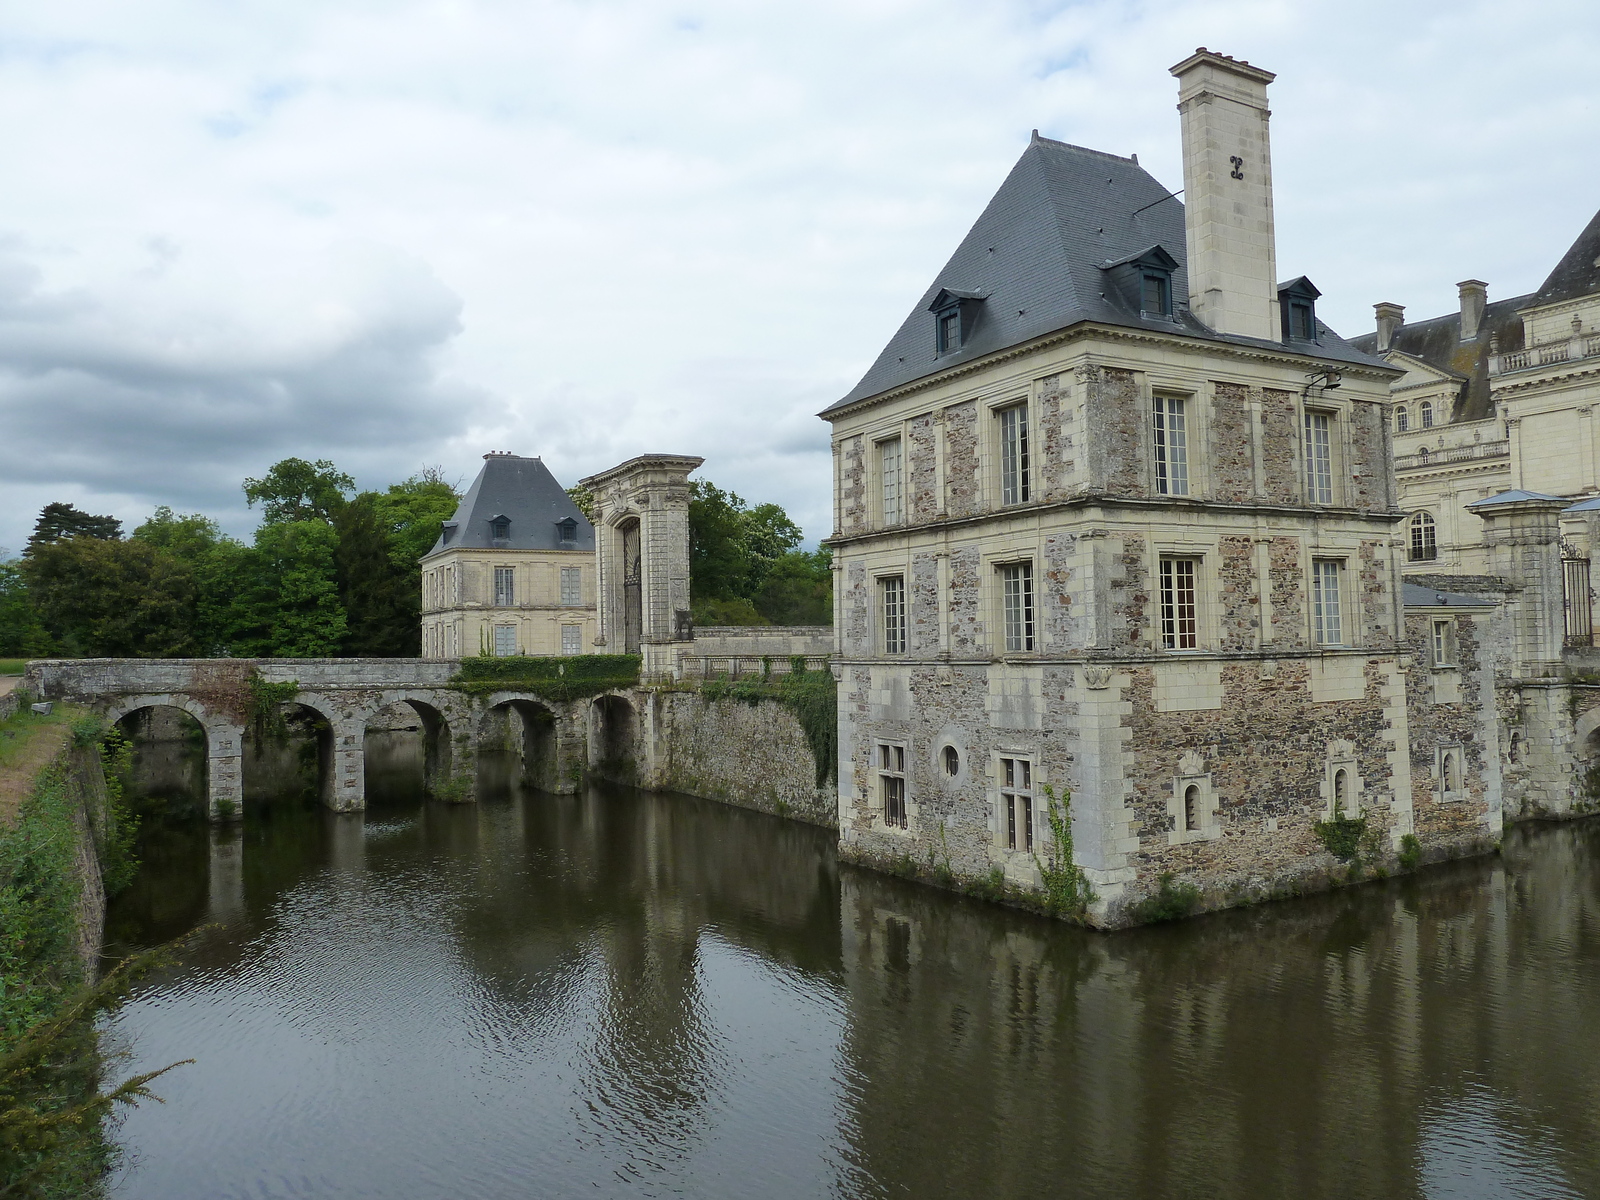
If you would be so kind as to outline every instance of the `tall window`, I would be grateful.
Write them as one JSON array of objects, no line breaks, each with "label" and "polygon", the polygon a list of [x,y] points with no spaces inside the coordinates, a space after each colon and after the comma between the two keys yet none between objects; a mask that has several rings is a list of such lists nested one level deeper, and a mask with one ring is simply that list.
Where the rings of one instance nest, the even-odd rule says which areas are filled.
[{"label": "tall window", "polygon": [[1331,504],[1333,500],[1331,443],[1331,415],[1326,413],[1307,411],[1304,418],[1305,426],[1304,449],[1307,501],[1316,504]]},{"label": "tall window", "polygon": [[1291,336],[1301,340],[1313,340],[1315,332],[1312,304],[1294,300],[1290,305]]},{"label": "tall window", "polygon": [[1394,415],[1394,424],[1396,432],[1406,432],[1409,428],[1409,409],[1402,405],[1395,408]]},{"label": "tall window", "polygon": [[1184,830],[1190,832],[1198,831],[1201,827],[1201,806],[1199,785],[1191,784],[1185,788],[1183,803],[1184,819]]},{"label": "tall window", "polygon": [[887,826],[903,829],[907,827],[905,763],[905,746],[883,743],[877,746],[880,801],[883,822]]},{"label": "tall window", "polygon": [[1338,560],[1317,559],[1312,562],[1312,600],[1314,641],[1322,645],[1341,645],[1342,641],[1340,583],[1342,563]]},{"label": "tall window", "polygon": [[1170,314],[1169,291],[1169,280],[1165,274],[1156,272],[1147,272],[1142,276],[1141,307],[1143,314],[1148,315],[1165,316]]},{"label": "tall window", "polygon": [[1005,647],[1008,652],[1024,652],[1034,650],[1034,603],[1032,567],[1031,563],[1006,564],[1000,568],[1002,587]]},{"label": "tall window", "polygon": [[1434,409],[1431,402],[1425,401],[1420,405],[1420,423],[1422,428],[1429,428],[1433,426],[1434,422]]},{"label": "tall window", "polygon": [[1333,786],[1333,792],[1334,814],[1335,818],[1354,816],[1350,806],[1349,785],[1349,775],[1347,769],[1340,768],[1335,771]]},{"label": "tall window", "polygon": [[577,567],[563,567],[560,571],[560,603],[565,606],[579,606],[582,602],[582,569]]},{"label": "tall window", "polygon": [[1455,660],[1454,631],[1454,622],[1447,618],[1433,620],[1431,644],[1432,666],[1451,666]]},{"label": "tall window", "polygon": [[1030,496],[1030,462],[1026,404],[1020,404],[1000,410],[999,414],[1001,445],[1001,488],[1003,505],[1027,502]]},{"label": "tall window", "polygon": [[494,652],[496,656],[514,656],[517,652],[517,630],[515,625],[496,625],[493,630],[494,646]]},{"label": "tall window", "polygon": [[1425,511],[1419,511],[1413,515],[1409,523],[1410,533],[1409,561],[1431,561],[1437,558],[1437,538],[1436,523],[1433,517]]},{"label": "tall window", "polygon": [[883,525],[897,525],[903,521],[902,500],[902,442],[898,437],[878,442],[881,490],[881,505]]},{"label": "tall window", "polygon": [[511,606],[515,604],[514,586],[514,569],[509,567],[494,567],[494,605],[500,607]]},{"label": "tall window", "polygon": [[1033,849],[1034,809],[1030,760],[1023,758],[1002,757],[1000,761],[1001,771],[1001,799],[1003,832],[1007,849],[1029,851]]},{"label": "tall window", "polygon": [[937,348],[940,353],[948,353],[959,349],[961,342],[961,317],[959,306],[940,313],[937,318],[938,327]]},{"label": "tall window", "polygon": [[1156,490],[1162,494],[1181,496],[1189,493],[1187,462],[1187,439],[1185,417],[1185,400],[1180,397],[1158,395],[1154,397],[1154,421]]},{"label": "tall window", "polygon": [[882,652],[888,654],[904,653],[906,649],[906,612],[904,580],[901,575],[879,580],[882,639]]},{"label": "tall window", "polygon": [[1168,649],[1193,649],[1197,647],[1197,611],[1196,590],[1197,560],[1192,558],[1162,557],[1159,566],[1160,579],[1161,634],[1164,647]]},{"label": "tall window", "polygon": [[563,625],[561,629],[562,639],[562,655],[577,655],[582,653],[582,627],[578,625]]}]

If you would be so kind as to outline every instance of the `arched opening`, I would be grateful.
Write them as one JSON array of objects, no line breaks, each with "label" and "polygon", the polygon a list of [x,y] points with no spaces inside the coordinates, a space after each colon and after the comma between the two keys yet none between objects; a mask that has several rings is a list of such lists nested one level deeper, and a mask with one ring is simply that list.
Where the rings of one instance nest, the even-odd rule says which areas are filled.
[{"label": "arched opening", "polygon": [[546,791],[554,790],[559,766],[555,715],[546,707],[532,700],[514,699],[495,705],[486,712],[480,721],[477,739],[479,788],[485,793],[491,793],[497,788],[522,784]]},{"label": "arched opening", "polygon": [[333,782],[334,736],[329,718],[311,706],[292,701],[278,705],[275,710],[259,715],[245,729],[242,762],[242,794],[245,805],[263,805],[288,801],[332,802]]},{"label": "arched opening", "polygon": [[960,754],[954,746],[946,745],[942,753],[943,768],[946,775],[953,778],[959,774],[960,766]]},{"label": "arched opening", "polygon": [[1454,752],[1446,752],[1443,757],[1441,773],[1442,787],[1446,795],[1460,791],[1459,769],[1457,757]]},{"label": "arched opening", "polygon": [[364,739],[365,792],[369,801],[418,800],[430,789],[451,776],[451,740],[448,726],[438,709],[424,702],[407,699],[395,702],[373,714],[366,723]]},{"label": "arched opening", "polygon": [[1186,831],[1193,832],[1199,831],[1201,826],[1200,797],[1199,785],[1191,784],[1185,788],[1183,804],[1184,808],[1184,827]]},{"label": "arched opening", "polygon": [[640,521],[636,518],[632,518],[619,525],[616,536],[620,543],[623,573],[624,652],[630,654],[638,653],[642,634],[642,541]]},{"label": "arched opening", "polygon": [[[1509,736],[1508,755],[1508,761],[1513,764],[1519,764],[1523,761],[1524,753],[1524,738],[1521,731],[1512,731]],[[1594,737],[1591,735],[1591,745]]]},{"label": "arched opening", "polygon": [[1334,817],[1340,818],[1353,816],[1350,805],[1348,772],[1343,768],[1335,770],[1334,781]]},{"label": "arched opening", "polygon": [[635,747],[637,739],[637,719],[632,705],[620,696],[609,695],[597,698],[589,709],[589,765],[599,775],[621,782],[633,783],[636,779]]},{"label": "arched opening", "polygon": [[136,809],[161,812],[176,816],[204,815],[207,810],[208,786],[208,737],[200,721],[184,709],[168,705],[149,705],[130,712],[114,722],[118,732],[131,743],[132,755],[126,786],[128,800]]},{"label": "arched opening", "polygon": [[1404,432],[1408,430],[1410,425],[1408,408],[1403,405],[1398,405],[1394,411],[1395,432]]},{"label": "arched opening", "polygon": [[1422,428],[1429,428],[1433,426],[1434,422],[1434,408],[1431,402],[1425,401],[1420,404],[1420,419]]},{"label": "arched opening", "polygon": [[1431,561],[1437,558],[1437,529],[1435,519],[1427,511],[1418,511],[1411,517],[1409,525],[1410,537],[1408,561]]}]

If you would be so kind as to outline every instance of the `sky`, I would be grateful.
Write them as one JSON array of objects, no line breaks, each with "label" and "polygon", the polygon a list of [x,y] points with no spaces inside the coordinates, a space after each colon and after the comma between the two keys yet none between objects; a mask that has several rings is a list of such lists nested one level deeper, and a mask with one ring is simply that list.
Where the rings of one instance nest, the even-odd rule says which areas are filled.
[{"label": "sky", "polygon": [[1370,329],[1374,301],[1401,302],[1413,320],[1454,310],[1457,280],[1483,278],[1493,299],[1534,290],[1599,206],[1600,7],[1587,0],[1437,3],[1277,0],[1052,3],[1045,0],[810,0],[805,4],[621,0],[145,0],[144,4],[2,0],[0,25],[0,546],[20,549],[41,506],[57,499],[137,525],[158,505],[210,514],[239,537],[255,527],[240,484],[285,456],[332,460],[365,488],[381,488],[432,465],[466,486],[488,450],[540,455],[564,483],[644,452],[700,454],[703,476],[755,502],[782,503],[815,541],[831,529],[828,427],[814,415],[850,389],[917,300],[1038,129],[1046,136],[1138,158],[1171,189],[1182,186],[1174,65],[1201,44],[1278,72],[1270,93],[1279,276],[1308,275],[1322,291],[1318,315],[1347,337]]}]

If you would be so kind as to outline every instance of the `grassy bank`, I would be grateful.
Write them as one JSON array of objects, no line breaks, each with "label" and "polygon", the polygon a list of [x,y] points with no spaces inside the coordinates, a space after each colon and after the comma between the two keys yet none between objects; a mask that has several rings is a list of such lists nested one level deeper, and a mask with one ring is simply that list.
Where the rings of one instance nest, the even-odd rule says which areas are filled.
[{"label": "grassy bank", "polygon": [[20,675],[24,673],[28,659],[0,658],[0,676],[11,675]]},{"label": "grassy bank", "polygon": [[102,1067],[93,1017],[119,999],[130,973],[120,971],[96,983],[84,944],[87,926],[102,902],[99,859],[91,844],[90,820],[98,822],[103,846],[114,840],[115,789],[105,789],[100,726],[79,710],[60,705],[48,718],[24,710],[0,724],[0,1115],[0,1196],[81,1197],[98,1195],[113,1154],[100,1120],[113,1104],[143,1096],[145,1080],[134,1080],[108,1092],[101,1089]]}]

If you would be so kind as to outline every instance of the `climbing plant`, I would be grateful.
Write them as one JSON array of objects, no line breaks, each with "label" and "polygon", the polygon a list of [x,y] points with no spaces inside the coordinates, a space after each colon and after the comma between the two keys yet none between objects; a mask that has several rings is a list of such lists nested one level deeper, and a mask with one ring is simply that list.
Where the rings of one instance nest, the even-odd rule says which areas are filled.
[{"label": "climbing plant", "polygon": [[1058,800],[1052,785],[1046,784],[1043,789],[1047,805],[1047,822],[1051,832],[1051,844],[1044,861],[1033,855],[1045,888],[1047,909],[1054,914],[1080,917],[1096,897],[1084,871],[1073,862],[1074,847],[1070,816],[1071,792],[1068,788]]},{"label": "climbing plant", "polygon": [[249,697],[248,717],[254,727],[258,745],[269,739],[282,740],[288,735],[282,705],[292,700],[301,691],[297,680],[273,683],[265,680],[257,669],[252,668],[247,678]]}]

